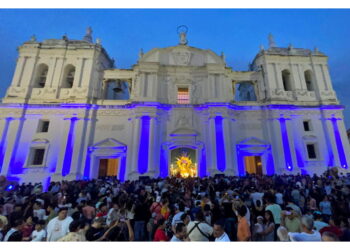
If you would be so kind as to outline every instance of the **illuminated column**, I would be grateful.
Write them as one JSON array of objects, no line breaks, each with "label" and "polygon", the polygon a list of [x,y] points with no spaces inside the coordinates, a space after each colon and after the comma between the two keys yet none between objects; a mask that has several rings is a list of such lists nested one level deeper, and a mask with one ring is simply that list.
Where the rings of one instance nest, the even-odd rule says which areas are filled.
[{"label": "illuminated column", "polygon": [[131,176],[132,179],[138,172],[138,167],[137,169],[138,163],[138,156],[140,140],[140,133],[141,121],[140,117],[134,117],[132,121],[132,127],[133,125],[132,132],[132,148],[128,150],[128,161],[130,164],[128,169],[132,171],[127,171]]},{"label": "illuminated column", "polygon": [[348,168],[348,166],[345,153],[343,144],[340,132],[339,130],[338,121],[342,119],[338,118],[332,117],[334,118],[331,118],[335,140],[337,148],[338,156],[339,156],[340,166],[343,168]]},{"label": "illuminated column", "polygon": [[3,167],[4,159],[6,151],[6,145],[10,123],[13,119],[13,118],[8,117],[6,118],[2,118],[1,121],[1,131],[2,131],[0,139],[0,174],[6,174],[2,171]]},{"label": "illuminated column", "polygon": [[217,162],[216,157],[216,142],[215,123],[215,117],[210,117],[209,120],[209,142],[210,144],[208,148],[209,153],[210,157],[210,165],[208,171],[209,169],[209,175],[215,174],[216,170],[216,166]]},{"label": "illuminated column", "polygon": [[223,133],[223,118],[220,116],[216,116],[215,119],[215,130],[216,146],[217,166],[217,170],[221,172],[224,172],[226,167],[225,145]]},{"label": "illuminated column", "polygon": [[156,165],[155,158],[156,151],[157,151],[155,143],[156,141],[157,118],[155,117],[150,117],[149,133],[149,137],[148,164],[148,172],[150,175],[150,177],[154,177],[156,171],[155,170]]},{"label": "illuminated column", "polygon": [[[67,179],[70,180],[80,179],[82,175],[83,164],[85,159],[83,158],[84,152],[86,148],[86,137],[89,137],[88,127],[88,123],[91,123],[90,120],[91,119],[83,118],[82,119],[78,119],[74,124],[74,130],[75,130],[72,136],[72,153],[73,153],[71,161],[71,166],[67,174],[68,174]],[[68,141],[67,144],[68,146]]]},{"label": "illuminated column", "polygon": [[281,135],[282,137],[282,142],[283,146],[285,163],[285,167],[288,171],[292,171],[293,169],[292,154],[291,156],[290,144],[288,135],[288,131],[286,121],[287,119],[282,117],[280,119],[279,117]]},{"label": "illuminated column", "polygon": [[22,118],[8,118],[12,120],[8,124],[8,128],[7,135],[3,143],[3,156],[2,169],[1,173],[5,175],[17,174],[16,169],[11,168],[12,166],[11,164],[17,152],[18,148],[18,143],[20,138],[24,120],[26,119]]},{"label": "illuminated column", "polygon": [[142,116],[141,119],[141,131],[139,144],[138,161],[138,170],[139,174],[146,174],[148,170],[149,152],[150,133],[149,132],[150,126],[150,122],[151,118],[148,116]]},{"label": "illuminated column", "polygon": [[74,117],[70,119],[69,133],[68,131],[67,141],[64,158],[62,170],[62,176],[64,176],[69,175],[72,162],[72,159],[74,151],[74,146],[75,140],[74,142],[75,134],[75,128],[76,124],[79,119],[75,117]]},{"label": "illuminated column", "polygon": [[[65,162],[67,150],[67,146],[69,137],[69,134],[72,130],[72,123],[71,119],[73,118],[67,116],[62,119],[62,125],[60,126],[61,130],[60,131],[58,131],[62,133],[60,145],[60,149],[58,153],[58,158],[56,167],[55,172],[52,176],[52,181],[58,181],[62,179],[63,175],[63,169]],[[67,166],[64,171],[66,172]]]},{"label": "illuminated column", "polygon": [[231,127],[230,129],[231,119],[228,117],[223,117],[222,124],[223,122],[223,134],[225,146],[226,163],[226,167],[225,172],[227,175],[234,175],[233,162],[233,153],[234,155],[231,145],[232,145],[231,138]]},{"label": "illuminated column", "polygon": [[325,130],[326,136],[329,141],[328,149],[329,151],[329,157],[328,166],[331,167],[335,166],[339,166],[341,165],[339,157],[339,154],[337,153],[338,149],[337,148],[337,144],[335,138],[334,129],[333,124],[331,118],[325,118],[323,121],[325,126]]}]

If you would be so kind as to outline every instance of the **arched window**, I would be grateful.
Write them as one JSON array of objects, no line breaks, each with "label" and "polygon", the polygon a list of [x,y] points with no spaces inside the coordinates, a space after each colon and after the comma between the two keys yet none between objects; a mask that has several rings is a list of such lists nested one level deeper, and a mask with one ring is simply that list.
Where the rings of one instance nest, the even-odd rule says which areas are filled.
[{"label": "arched window", "polygon": [[310,70],[306,70],[304,73],[305,80],[307,89],[309,91],[314,91],[314,87],[313,80],[312,71]]},{"label": "arched window", "polygon": [[292,90],[291,81],[291,75],[289,71],[290,70],[283,70],[282,72],[282,76],[283,86],[285,91],[290,91]]},{"label": "arched window", "polygon": [[62,88],[72,88],[73,86],[74,79],[75,75],[75,67],[73,65],[69,65],[67,66],[66,67],[65,72],[63,80]]},{"label": "arched window", "polygon": [[36,88],[44,88],[47,80],[48,68],[49,67],[45,64],[41,64],[38,68],[37,79],[34,86]]}]

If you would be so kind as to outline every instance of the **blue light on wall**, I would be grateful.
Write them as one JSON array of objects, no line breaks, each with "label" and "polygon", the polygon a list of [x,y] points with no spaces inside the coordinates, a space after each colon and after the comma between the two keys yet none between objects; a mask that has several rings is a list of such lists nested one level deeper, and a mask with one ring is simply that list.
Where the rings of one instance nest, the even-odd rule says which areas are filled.
[{"label": "blue light on wall", "polygon": [[6,148],[5,145],[7,136],[10,123],[12,119],[13,118],[6,118],[5,120],[5,124],[3,132],[1,137],[0,146],[0,174],[2,169],[3,163],[3,161],[5,157]]},{"label": "blue light on wall", "polygon": [[64,176],[68,175],[70,171],[73,153],[74,145],[74,131],[76,122],[80,119],[74,117],[69,120],[71,120],[68,135],[65,153],[63,164],[62,172],[62,176]]},{"label": "blue light on wall", "polygon": [[199,171],[198,175],[199,177],[203,177],[207,176],[206,169],[206,154],[205,147],[202,148],[202,153],[201,158]]},{"label": "blue light on wall", "polygon": [[89,148],[87,150],[85,164],[84,173],[84,177],[82,177],[86,180],[88,180],[90,177],[90,162],[91,152]]},{"label": "blue light on wall", "polygon": [[158,175],[162,178],[164,178],[168,176],[168,167],[167,156],[167,152],[162,148],[164,147],[161,147],[160,158],[160,175]]},{"label": "blue light on wall", "polygon": [[122,156],[121,159],[120,167],[119,176],[119,180],[122,182],[126,181],[125,180],[126,164],[126,156]]},{"label": "blue light on wall", "polygon": [[144,116],[140,118],[141,120],[141,126],[140,143],[139,147],[138,164],[138,170],[140,174],[143,174],[147,172],[148,168],[148,161],[149,143],[149,139],[150,135],[149,131],[150,127],[150,117],[148,116]]},{"label": "blue light on wall", "polygon": [[291,154],[289,142],[288,133],[286,125],[286,119],[284,118],[279,118],[280,123],[282,140],[284,153],[285,159],[286,169],[290,171],[294,170],[293,169],[292,157]]},{"label": "blue light on wall", "polygon": [[335,118],[333,118],[331,119],[333,126],[334,132],[337,148],[339,156],[340,163],[342,168],[348,168],[348,167],[344,150],[343,145],[340,134],[337,122],[339,120]]},{"label": "blue light on wall", "polygon": [[226,167],[225,145],[224,143],[223,128],[222,124],[223,118],[220,116],[216,116],[215,119],[216,140],[217,164],[217,169],[222,172],[224,172]]}]

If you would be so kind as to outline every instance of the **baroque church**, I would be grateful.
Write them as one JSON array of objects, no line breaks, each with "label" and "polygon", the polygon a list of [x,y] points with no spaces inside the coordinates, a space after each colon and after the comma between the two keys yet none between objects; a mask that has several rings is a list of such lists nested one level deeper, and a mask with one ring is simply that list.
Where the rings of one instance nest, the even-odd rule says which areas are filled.
[{"label": "baroque church", "polygon": [[14,181],[46,184],[52,181],[86,179],[113,176],[122,181],[151,177],[166,177],[176,175],[205,177],[220,174],[242,176],[248,174],[320,174],[335,166],[347,172],[350,161],[350,149],[343,118],[344,106],[340,105],[332,86],[326,55],[316,49],[284,48],[276,46],[273,37],[269,36],[269,48],[262,47],[251,63],[248,71],[236,71],[226,65],[224,54],[218,55],[212,51],[189,46],[185,30],[179,30],[179,41],[176,46],[153,49],[145,53],[141,50],[136,64],[130,69],[117,68],[98,38],[93,42],[92,31],[89,27],[82,40],[72,40],[65,36],[60,39],[50,39],[40,42],[33,37],[18,48],[19,55],[12,81],[0,106],[0,174]]}]

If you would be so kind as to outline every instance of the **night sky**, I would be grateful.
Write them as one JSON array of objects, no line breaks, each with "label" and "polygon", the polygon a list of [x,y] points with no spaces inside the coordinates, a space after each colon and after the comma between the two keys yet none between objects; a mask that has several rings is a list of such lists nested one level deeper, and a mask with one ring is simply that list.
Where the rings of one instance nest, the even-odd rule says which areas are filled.
[{"label": "night sky", "polygon": [[274,36],[278,47],[287,47],[290,43],[296,48],[307,48],[312,49],[316,46],[322,52],[329,56],[329,66],[334,88],[341,103],[346,106],[345,115],[346,128],[350,128],[350,89],[350,65],[350,10],[344,9],[323,10],[277,9],[273,10],[235,9],[159,9],[155,10],[133,9],[103,9],[69,10],[65,9],[31,10],[7,10],[1,9],[0,14],[0,95],[1,99],[11,82],[15,67],[17,55],[16,48],[35,34],[39,41],[54,38],[60,38],[65,34],[71,39],[82,39],[88,26],[92,26],[94,39],[100,38],[104,47],[111,57],[115,59],[117,68],[129,68],[137,62],[138,52],[142,47],[145,53],[153,48],[160,47],[174,46],[178,43],[177,26],[184,24],[188,26],[188,45],[204,49],[210,49],[219,54],[224,51],[228,66],[236,70],[247,70],[248,66],[259,50],[261,44],[268,48],[267,36],[271,32]]}]

